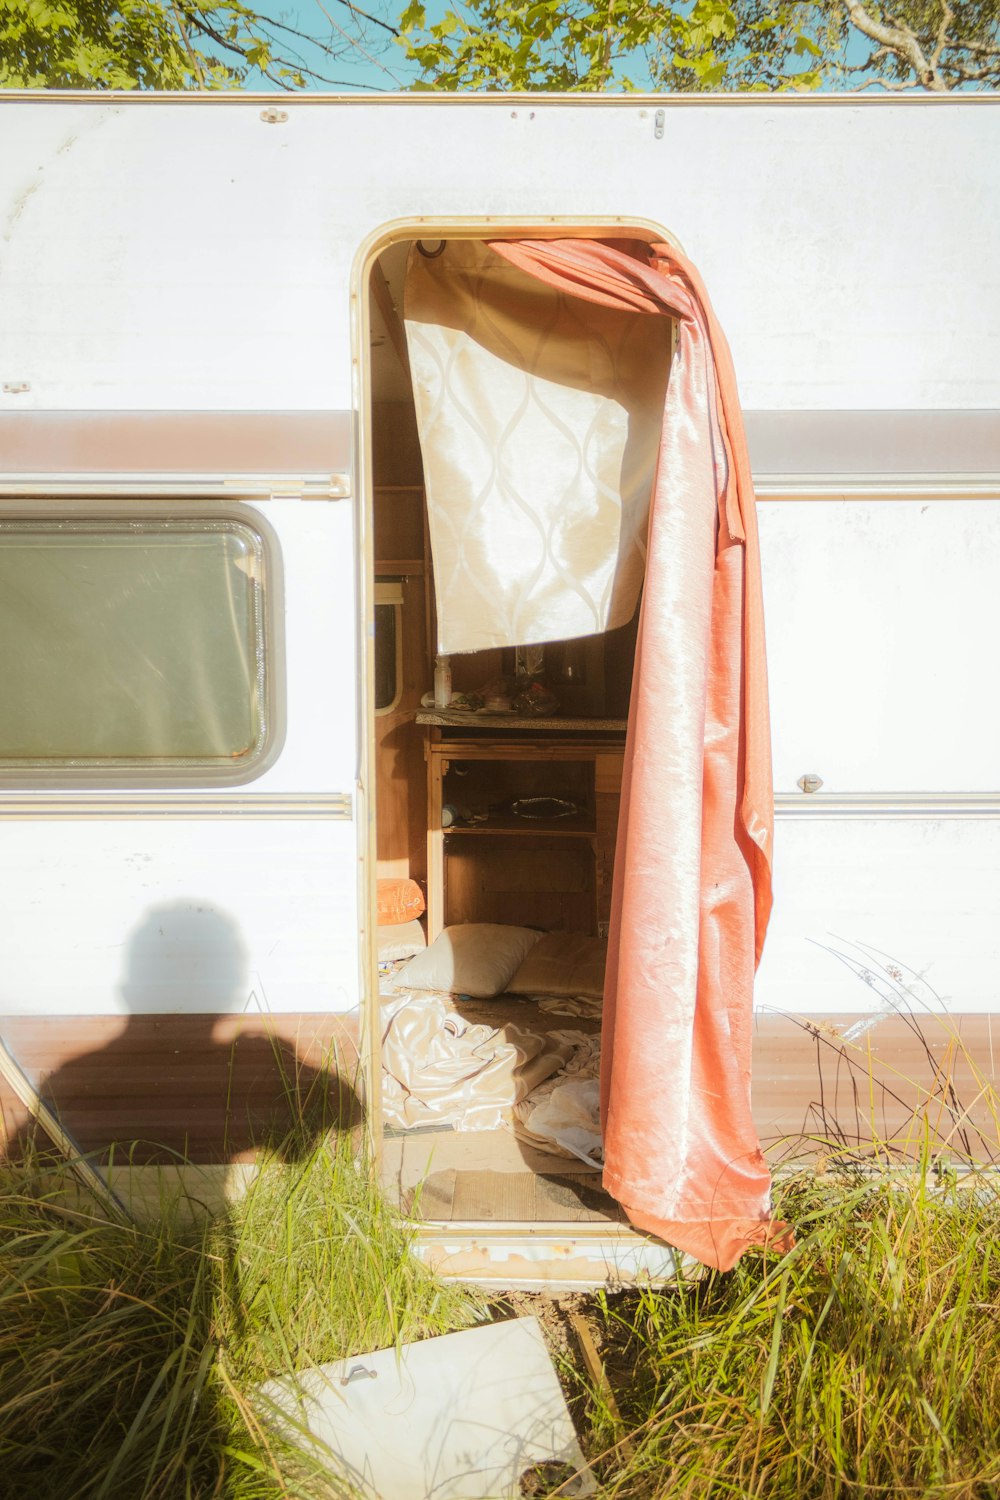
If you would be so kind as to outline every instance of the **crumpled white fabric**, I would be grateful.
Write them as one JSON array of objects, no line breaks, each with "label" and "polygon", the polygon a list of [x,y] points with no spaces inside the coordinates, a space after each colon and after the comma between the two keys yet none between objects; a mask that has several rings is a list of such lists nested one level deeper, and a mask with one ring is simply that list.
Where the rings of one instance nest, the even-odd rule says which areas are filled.
[{"label": "crumpled white fabric", "polygon": [[597,1018],[601,1016],[603,1002],[602,998],[583,995],[577,996],[555,996],[541,995],[532,997],[541,1012],[552,1014],[590,1018]]},{"label": "crumpled white fabric", "polygon": [[444,993],[407,991],[383,998],[381,1006],[383,1115],[386,1125],[397,1128],[438,1125],[464,1130],[498,1129],[523,1098],[573,1058],[576,1034],[536,1032],[509,1024],[497,1028],[465,1021]]},{"label": "crumpled white fabric", "polygon": [[514,1129],[519,1139],[540,1149],[577,1158],[599,1170],[603,1164],[603,1147],[600,1123],[600,1038],[577,1031],[566,1030],[549,1033],[549,1042],[572,1046],[572,1053],[558,1074],[540,1085],[515,1108]]}]

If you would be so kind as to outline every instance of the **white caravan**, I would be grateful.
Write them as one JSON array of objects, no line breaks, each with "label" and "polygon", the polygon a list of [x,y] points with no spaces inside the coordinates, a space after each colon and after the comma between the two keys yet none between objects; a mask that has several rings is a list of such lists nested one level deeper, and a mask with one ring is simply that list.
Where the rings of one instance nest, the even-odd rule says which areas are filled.
[{"label": "white caravan", "polygon": [[[984,1079],[995,1077],[991,1017],[1000,1010],[1000,703],[991,668],[1000,634],[1000,96],[633,97],[88,95],[0,95],[0,893],[0,1034],[30,1080],[88,1149],[139,1136],[221,1169],[239,1153],[219,1123],[219,1059],[271,1030],[301,1069],[359,1022],[365,1096],[388,1181],[422,1222],[421,1243],[438,1266],[479,1279],[571,1282],[668,1268],[669,1253],[621,1223],[579,1162],[555,1166],[508,1130],[393,1129],[381,1143],[375,879],[412,877],[427,895],[430,927],[478,919],[599,935],[606,922],[628,671],[628,635],[562,654],[563,724],[517,730],[421,709],[434,677],[434,583],[400,313],[406,249],[456,239],[573,236],[673,240],[699,268],[734,353],[757,487],[767,619],[776,800],[775,910],[756,989],[755,1116],[766,1144],[809,1128],[863,1143],[856,1098],[818,1093],[817,1050],[842,1062],[853,1038],[913,1082],[882,1094],[864,1128],[892,1135],[935,1087],[915,1062],[942,1012]],[[569,796],[575,830],[464,818],[456,775],[499,786],[506,797]],[[458,685],[476,687],[482,664],[452,663]],[[17,1104],[5,1094],[8,1134],[21,1131]]]}]

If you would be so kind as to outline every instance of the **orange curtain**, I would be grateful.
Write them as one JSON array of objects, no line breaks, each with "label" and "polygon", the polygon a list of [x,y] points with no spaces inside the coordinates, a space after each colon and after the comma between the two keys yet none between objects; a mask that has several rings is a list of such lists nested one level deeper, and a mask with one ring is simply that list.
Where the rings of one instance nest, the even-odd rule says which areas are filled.
[{"label": "orange curtain", "polygon": [[754,498],[735,377],[727,345],[695,267],[668,244],[556,240],[489,242],[496,252],[545,282],[586,301],[674,318],[677,330],[650,515],[646,566],[625,757],[604,1010],[602,1092],[606,1188],[624,1205],[633,1223],[713,1266],[729,1269],[751,1243],[789,1242],[785,1227],[770,1220],[770,1179],[749,1112],[752,988],[770,912],[773,805],[761,587]]}]

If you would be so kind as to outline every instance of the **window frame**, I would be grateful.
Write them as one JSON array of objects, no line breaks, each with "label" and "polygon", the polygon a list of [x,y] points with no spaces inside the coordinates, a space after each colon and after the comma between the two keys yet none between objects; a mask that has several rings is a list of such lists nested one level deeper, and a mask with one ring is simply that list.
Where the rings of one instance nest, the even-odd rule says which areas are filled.
[{"label": "window frame", "polygon": [[[375,702],[377,694],[377,668],[375,674],[376,688],[373,698],[373,711],[376,719],[391,714],[399,705],[403,691],[403,667],[402,612],[404,600],[402,580],[378,578],[374,586],[374,607],[392,607],[394,614],[394,671],[395,691],[390,703],[380,708]],[[376,658],[378,647],[376,626],[374,651]]]},{"label": "window frame", "polygon": [[253,748],[239,758],[147,757],[0,757],[0,787],[25,790],[53,789],[110,790],[230,787],[256,781],[273,765],[284,744],[286,691],[283,627],[283,574],[278,537],[257,506],[210,499],[92,498],[55,496],[27,501],[0,500],[0,524],[86,523],[96,529],[103,524],[112,529],[150,522],[165,530],[205,528],[222,532],[237,528],[253,537],[255,560],[255,673],[259,703],[260,730]]}]

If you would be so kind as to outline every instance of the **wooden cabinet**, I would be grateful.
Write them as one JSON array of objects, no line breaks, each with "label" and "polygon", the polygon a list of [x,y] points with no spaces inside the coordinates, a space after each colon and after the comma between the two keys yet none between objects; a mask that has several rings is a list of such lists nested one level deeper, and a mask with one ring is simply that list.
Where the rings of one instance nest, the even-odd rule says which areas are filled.
[{"label": "wooden cabinet", "polygon": [[432,940],[446,924],[477,921],[507,923],[594,934],[603,930],[608,920],[623,757],[624,726],[616,721],[546,721],[543,725],[520,721],[503,729],[483,726],[482,720],[451,721],[459,716],[427,713],[418,717],[425,724],[428,783],[428,935]]}]

